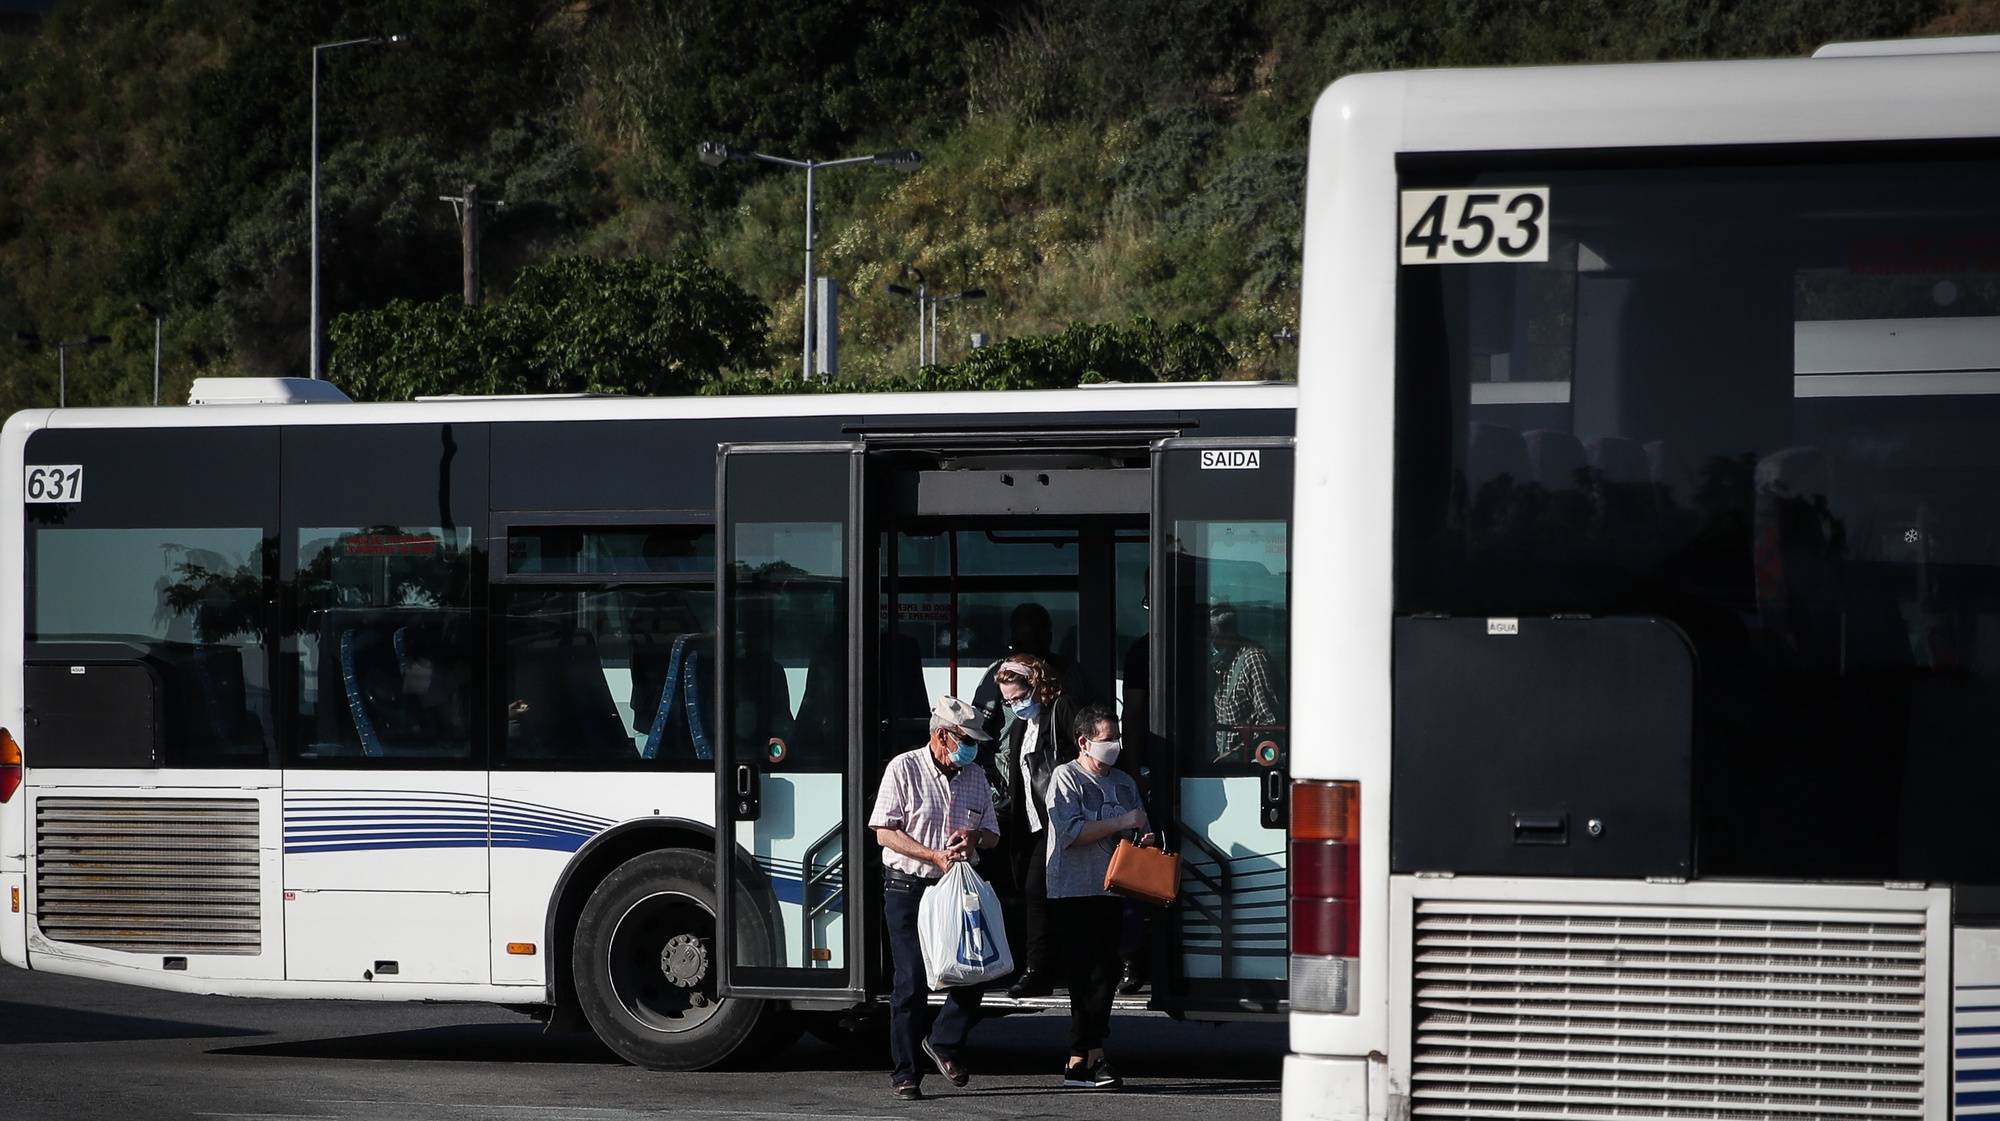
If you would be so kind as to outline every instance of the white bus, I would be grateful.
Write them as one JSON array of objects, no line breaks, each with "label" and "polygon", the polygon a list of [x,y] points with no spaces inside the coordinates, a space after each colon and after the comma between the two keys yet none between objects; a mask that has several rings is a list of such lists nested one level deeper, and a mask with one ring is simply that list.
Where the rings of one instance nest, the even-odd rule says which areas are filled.
[{"label": "white bus", "polygon": [[1294,762],[1291,1049],[1282,1090],[1286,1118],[1872,1118],[2000,1115],[2000,862],[1993,806],[2000,775],[2000,56],[1960,44],[1844,48],[1802,60],[1380,74],[1339,80],[1315,108],[1308,194],[1300,383],[1294,679],[1302,707]]},{"label": "white bus", "polygon": [[[458,400],[358,406],[321,382],[198,382],[192,408],[23,411],[1,435],[0,616],[0,958],[20,967],[185,991],[275,997],[482,1001],[543,1009],[648,1068],[703,1068],[809,1020],[821,1027],[886,994],[876,846],[864,823],[884,759],[923,741],[931,697],[980,695],[985,674],[1034,615],[1074,694],[1126,701],[1127,738],[1150,777],[1155,817],[1185,857],[1186,891],[1150,937],[1154,986],[1124,1005],[1192,1017],[1280,1016],[1286,991],[1283,676],[1288,627],[1293,386],[1239,384],[1010,393],[671,399]],[[1214,642],[1261,648],[1278,703],[1225,705]]]}]

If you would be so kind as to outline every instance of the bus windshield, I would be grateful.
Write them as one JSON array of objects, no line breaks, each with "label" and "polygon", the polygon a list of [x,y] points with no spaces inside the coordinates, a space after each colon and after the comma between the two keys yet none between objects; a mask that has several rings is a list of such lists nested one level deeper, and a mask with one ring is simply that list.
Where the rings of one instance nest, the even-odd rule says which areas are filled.
[{"label": "bus windshield", "polygon": [[1698,664],[1695,874],[1996,883],[1976,794],[2000,778],[2000,755],[1987,742],[2000,709],[2000,521],[1990,515],[2000,484],[2000,405],[2000,160],[1962,145],[1948,149],[1844,150],[1768,148],[1750,152],[1578,156],[1405,158],[1403,191],[1543,190],[1547,259],[1402,265],[1398,285],[1396,614],[1650,615],[1685,632]]}]

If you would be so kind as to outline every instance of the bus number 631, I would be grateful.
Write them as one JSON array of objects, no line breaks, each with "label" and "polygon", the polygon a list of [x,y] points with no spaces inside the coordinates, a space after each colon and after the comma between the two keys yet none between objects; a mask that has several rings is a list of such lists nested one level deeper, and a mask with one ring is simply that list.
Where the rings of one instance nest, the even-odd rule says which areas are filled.
[{"label": "bus number 631", "polygon": [[25,470],[25,500],[30,503],[73,503],[81,500],[81,465],[28,465]]}]

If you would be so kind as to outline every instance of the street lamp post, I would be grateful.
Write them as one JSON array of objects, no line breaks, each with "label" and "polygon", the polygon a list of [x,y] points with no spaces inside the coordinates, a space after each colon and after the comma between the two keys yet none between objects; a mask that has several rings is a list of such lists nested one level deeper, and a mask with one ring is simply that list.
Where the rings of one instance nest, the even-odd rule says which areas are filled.
[{"label": "street lamp post", "polygon": [[985,298],[986,294],[983,288],[971,288],[955,293],[934,296],[929,294],[927,281],[920,269],[908,269],[920,281],[915,291],[905,286],[892,283],[885,285],[885,290],[890,294],[915,300],[917,306],[919,333],[919,367],[936,364],[939,359],[937,312],[939,304],[960,300],[976,300]]},{"label": "street lamp post", "polygon": [[[59,393],[58,408],[66,407],[66,364],[67,350],[71,348],[85,349],[110,343],[112,339],[103,335],[89,335],[82,337],[58,341],[53,344],[58,351],[59,367]],[[44,341],[37,333],[17,330],[15,337],[17,341],[30,346],[40,345]]]},{"label": "street lamp post", "polygon": [[910,149],[823,161],[784,157],[738,148],[718,142],[703,142],[697,148],[698,156],[706,165],[717,166],[727,161],[764,162],[804,170],[806,174],[805,225],[805,263],[803,317],[802,378],[809,381],[813,376],[813,290],[814,284],[813,251],[815,236],[814,179],[816,171],[828,168],[866,164],[891,167],[903,171],[913,170],[921,164],[921,154]]},{"label": "street lamp post", "polygon": [[380,43],[396,45],[409,43],[410,37],[402,33],[384,36],[370,36],[314,45],[311,50],[310,252],[309,377],[316,379],[322,377],[320,256],[319,249],[318,84],[321,51],[344,47]]}]

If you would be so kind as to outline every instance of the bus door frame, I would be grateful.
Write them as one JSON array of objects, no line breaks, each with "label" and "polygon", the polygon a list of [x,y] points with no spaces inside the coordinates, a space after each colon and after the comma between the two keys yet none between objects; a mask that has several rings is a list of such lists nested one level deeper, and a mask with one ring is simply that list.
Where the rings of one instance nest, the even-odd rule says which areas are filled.
[{"label": "bus door frame", "polygon": [[[1149,581],[1148,756],[1153,794],[1150,800],[1156,830],[1170,850],[1182,853],[1182,893],[1160,918],[1168,928],[1152,935],[1150,1009],[1193,1018],[1225,1018],[1284,1013],[1287,1003],[1285,983],[1254,979],[1241,981],[1235,992],[1229,991],[1229,944],[1222,946],[1225,975],[1217,980],[1201,979],[1207,992],[1196,993],[1183,969],[1182,932],[1188,873],[1181,817],[1181,780],[1184,767],[1183,751],[1194,750],[1176,726],[1175,690],[1178,686],[1178,658],[1207,656],[1204,646],[1181,652],[1177,639],[1184,624],[1168,509],[1166,456],[1207,451],[1279,451],[1291,458],[1297,445],[1294,436],[1258,436],[1238,437],[1174,437],[1152,443],[1152,502],[1149,529]],[[1278,832],[1281,849],[1289,844],[1287,813],[1289,750],[1262,777],[1261,824]],[[1292,546],[1292,488],[1289,476],[1284,487],[1287,552]],[[1291,612],[1290,567],[1288,563],[1286,611]],[[1285,717],[1291,720],[1291,698],[1287,697]]]},{"label": "bus door frame", "polygon": [[[796,1006],[846,1007],[863,1001],[876,983],[875,949],[879,943],[874,840],[867,826],[869,807],[864,786],[869,725],[874,707],[864,681],[875,656],[876,551],[866,446],[858,440],[787,443],[726,443],[718,446],[716,481],[717,568],[716,731],[717,987],[721,996],[788,1000]],[[736,847],[734,826],[738,821],[737,780],[746,773],[752,785],[761,782],[752,765],[737,760],[732,743],[734,713],[730,679],[734,616],[730,585],[735,542],[727,491],[731,458],[749,455],[820,455],[848,455],[846,530],[842,544],[847,606],[847,748],[843,781],[844,844],[841,891],[847,899],[843,920],[845,984],[809,984],[810,967],[740,967],[736,963],[735,905],[755,901],[767,877]],[[738,972],[747,968],[779,978],[740,978]],[[781,922],[775,938],[786,937]]]}]

